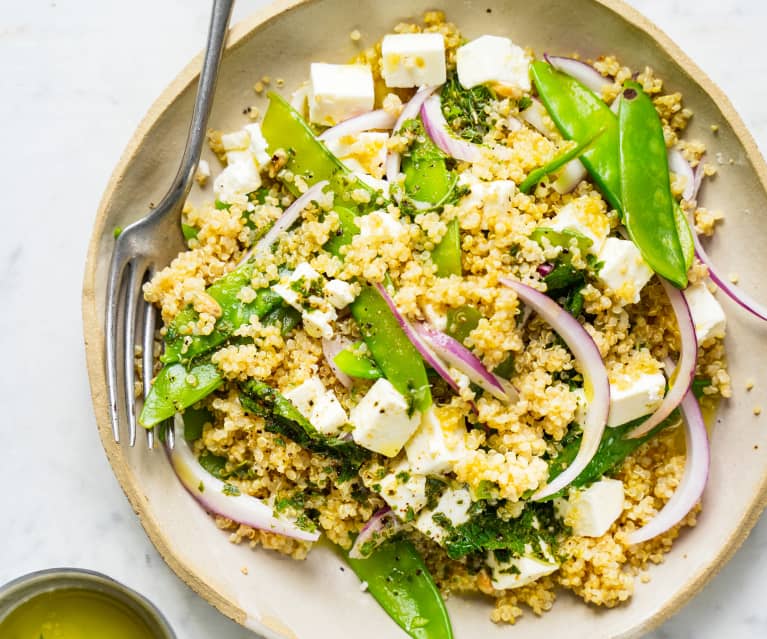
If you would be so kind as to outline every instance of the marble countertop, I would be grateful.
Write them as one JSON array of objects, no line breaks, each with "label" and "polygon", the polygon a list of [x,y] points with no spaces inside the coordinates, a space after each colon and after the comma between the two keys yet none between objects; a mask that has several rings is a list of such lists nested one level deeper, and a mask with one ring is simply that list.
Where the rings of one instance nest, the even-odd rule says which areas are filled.
[{"label": "marble countertop", "polygon": [[[0,374],[0,404],[5,411],[0,483],[13,488],[0,496],[0,583],[35,569],[66,565],[91,568],[109,574],[147,595],[164,611],[182,639],[244,639],[255,636],[225,618],[197,596],[170,571],[146,537],[112,473],[98,439],[89,396],[81,332],[80,293],[86,247],[95,211],[109,176],[131,134],[153,100],[202,45],[210,4],[201,0],[28,0],[1,3],[0,56],[5,62],[0,80],[0,114],[5,150],[0,165],[6,192],[0,247],[0,350],[6,359]],[[760,0],[630,0],[635,6],[662,27],[730,96],[764,152],[767,147],[767,58],[758,53],[767,23],[767,5]],[[767,581],[767,522],[763,518],[735,557],[698,597],[650,637],[656,639],[767,637],[767,613],[762,600]],[[266,2],[240,0],[234,13],[237,20]]]}]

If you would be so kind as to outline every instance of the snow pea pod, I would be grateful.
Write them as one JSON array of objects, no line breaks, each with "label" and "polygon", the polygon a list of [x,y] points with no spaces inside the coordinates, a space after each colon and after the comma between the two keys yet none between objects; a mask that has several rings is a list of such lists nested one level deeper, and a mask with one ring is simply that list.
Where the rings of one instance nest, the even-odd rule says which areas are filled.
[{"label": "snow pea pod", "polygon": [[367,590],[396,623],[413,639],[452,639],[453,633],[449,617],[443,600],[421,556],[409,541],[399,538],[395,538],[380,545],[368,557],[361,559],[347,558],[348,563],[361,581],[367,583]]},{"label": "snow pea pod", "polygon": [[387,380],[404,396],[410,400],[415,410],[424,411],[431,407],[432,399],[424,362],[421,356],[400,326],[384,300],[374,287],[366,285],[351,306],[351,313],[358,325],[363,338],[375,361]]},{"label": "snow pea pod", "polygon": [[667,155],[661,120],[651,99],[637,82],[625,82],[618,113],[621,191],[623,207],[623,221],[629,235],[639,249],[644,259],[653,271],[664,277],[681,289],[687,286],[687,258],[681,246],[670,183]]},{"label": "snow pea pod", "polygon": [[460,231],[458,219],[454,218],[448,223],[446,232],[439,244],[434,249],[431,253],[431,257],[437,268],[437,276],[442,277],[446,277],[452,275],[461,275],[462,271],[461,256],[461,248]]},{"label": "snow pea pod", "polygon": [[187,367],[180,363],[169,364],[162,369],[155,379],[150,391],[145,400],[139,420],[142,426],[150,428],[191,406],[217,389],[223,382],[223,378],[217,367],[208,361]]},{"label": "snow pea pod", "polygon": [[378,379],[384,376],[376,364],[368,357],[355,352],[355,345],[340,351],[334,358],[334,362],[342,372],[351,377],[362,379]]},{"label": "snow pea pod", "polygon": [[543,104],[564,137],[581,142],[589,139],[602,129],[602,134],[579,157],[611,206],[622,212],[620,169],[618,161],[618,126],[617,117],[599,97],[575,79],[554,69],[547,62],[536,61],[531,64],[531,76]]}]

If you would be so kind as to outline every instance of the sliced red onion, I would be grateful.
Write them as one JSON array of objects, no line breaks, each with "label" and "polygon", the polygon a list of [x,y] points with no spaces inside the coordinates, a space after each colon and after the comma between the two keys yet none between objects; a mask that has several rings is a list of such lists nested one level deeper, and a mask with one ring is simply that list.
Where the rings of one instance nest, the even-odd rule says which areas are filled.
[{"label": "sliced red onion", "polygon": [[481,156],[480,146],[454,136],[442,112],[440,95],[432,95],[425,100],[421,108],[421,115],[426,133],[434,143],[438,147],[447,155],[456,159],[469,162],[476,162]]},{"label": "sliced red onion", "polygon": [[362,529],[356,539],[349,552],[349,557],[353,559],[363,559],[369,556],[369,552],[363,555],[362,550],[365,545],[371,543],[370,552],[402,528],[400,520],[390,508],[386,506],[375,513]]},{"label": "sliced red onion", "polygon": [[172,466],[177,476],[187,491],[207,512],[225,517],[239,523],[258,529],[305,541],[316,541],[321,533],[303,530],[290,520],[275,517],[272,508],[261,500],[246,494],[229,495],[225,491],[225,483],[209,473],[200,465],[183,434],[183,419],[178,413],[174,419],[175,445],[168,452]]},{"label": "sliced red onion", "polygon": [[374,286],[384,300],[400,326],[403,330],[410,341],[419,352],[427,364],[433,368],[451,387],[456,393],[460,394],[460,387],[457,380],[450,374],[447,368],[440,358],[435,354],[426,342],[422,339],[414,328],[399,310],[384,286],[380,283],[375,283]]},{"label": "sliced red onion", "polygon": [[620,94],[618,97],[614,99],[610,105],[610,110],[617,115],[620,107]]},{"label": "sliced red onion", "polygon": [[351,343],[350,339],[334,337],[331,339],[322,338],[322,344],[323,354],[327,364],[338,380],[344,387],[349,388],[353,387],[353,382],[352,378],[343,372],[335,362],[335,357]]},{"label": "sliced red onion", "polygon": [[682,195],[683,199],[688,200],[692,200],[695,188],[695,178],[694,173],[690,165],[681,152],[677,148],[673,148],[668,151],[668,158],[669,170],[679,176],[685,178],[685,186]]},{"label": "sliced red onion", "polygon": [[587,331],[573,316],[546,295],[522,283],[506,278],[501,278],[500,282],[514,290],[522,301],[536,312],[557,331],[581,366],[586,396],[590,398],[582,426],[583,433],[579,450],[575,458],[568,468],[532,496],[532,500],[540,500],[559,492],[577,478],[593,457],[599,447],[608,417],[610,405],[610,392],[607,371],[597,346]]},{"label": "sliced red onion", "polygon": [[547,125],[546,120],[548,113],[545,107],[538,99],[533,97],[530,106],[520,113],[520,118],[532,126],[547,138],[551,138],[553,131],[551,127]]},{"label": "sliced red onion", "polygon": [[545,277],[551,273],[554,269],[554,265],[548,262],[540,265],[536,269],[539,275]]},{"label": "sliced red onion", "polygon": [[[425,323],[419,322],[414,325],[418,333],[444,362],[463,373],[473,382],[498,399],[506,403],[518,399],[518,395],[509,384],[505,386],[497,376],[487,370],[475,355],[458,341],[446,334],[437,330]],[[508,394],[511,387],[513,394]]]},{"label": "sliced red onion", "polygon": [[688,391],[681,403],[685,431],[686,455],[684,473],[682,479],[673,495],[657,515],[643,527],[629,534],[628,541],[632,544],[641,543],[664,533],[679,523],[690,511],[701,498],[707,481],[710,463],[710,450],[706,426],[697,400],[692,391]]},{"label": "sliced red onion", "polygon": [[506,122],[507,127],[510,132],[515,132],[521,129],[523,125],[521,121],[515,117],[509,116]]},{"label": "sliced red onion", "polygon": [[603,76],[592,66],[584,62],[573,58],[558,56],[550,56],[544,53],[544,57],[549,64],[557,70],[562,72],[572,77],[601,97],[603,87],[613,83],[610,79]]},{"label": "sliced red onion", "polygon": [[705,251],[702,245],[695,229],[694,220],[690,219],[690,223],[695,250],[695,253],[699,260],[707,266],[710,278],[724,293],[740,306],[755,316],[763,320],[767,321],[767,306],[757,301],[734,285],[718,271]]},{"label": "sliced red onion", "polygon": [[682,292],[660,276],[660,281],[670,301],[677,323],[680,335],[680,359],[673,373],[668,368],[669,373],[670,387],[661,404],[653,415],[630,432],[627,436],[632,439],[643,436],[668,417],[679,405],[689,390],[694,378],[697,361],[697,355],[698,345],[695,331],[695,327],[688,304]]},{"label": "sliced red onion", "polygon": [[[433,86],[424,86],[419,89],[409,102],[405,104],[393,128],[393,134],[397,133],[406,121],[417,117],[424,102],[438,87],[438,84]],[[388,152],[386,163],[386,177],[389,183],[393,183],[396,181],[400,171],[401,159],[400,154],[396,152]]]},{"label": "sliced red onion", "polygon": [[697,197],[705,174],[703,158],[705,156],[701,156],[698,164],[695,168],[693,172],[693,190],[691,195],[690,200],[695,200]]},{"label": "sliced red onion", "polygon": [[564,194],[572,192],[580,182],[584,180],[588,175],[588,171],[580,160],[576,158],[567,163],[560,172],[552,186],[557,193]]},{"label": "sliced red onion", "polygon": [[349,135],[354,135],[361,132],[373,130],[390,130],[394,125],[397,118],[383,109],[378,109],[353,117],[338,124],[326,130],[317,137],[324,142],[325,142]]},{"label": "sliced red onion", "polygon": [[269,230],[252,248],[247,251],[241,259],[238,265],[242,264],[248,260],[253,254],[263,254],[270,250],[272,245],[282,233],[289,229],[296,221],[307,206],[320,195],[325,186],[329,183],[326,179],[313,185],[290,205],[277,220]]}]

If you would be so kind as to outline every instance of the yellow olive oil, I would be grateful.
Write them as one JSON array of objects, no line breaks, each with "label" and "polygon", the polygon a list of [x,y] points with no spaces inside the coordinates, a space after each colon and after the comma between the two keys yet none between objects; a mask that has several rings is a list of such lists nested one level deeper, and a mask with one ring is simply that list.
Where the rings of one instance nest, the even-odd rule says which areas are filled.
[{"label": "yellow olive oil", "polygon": [[19,606],[0,622],[0,638],[5,639],[155,639],[151,630],[142,619],[126,605],[98,592],[82,589],[73,588],[54,590],[36,595]]}]

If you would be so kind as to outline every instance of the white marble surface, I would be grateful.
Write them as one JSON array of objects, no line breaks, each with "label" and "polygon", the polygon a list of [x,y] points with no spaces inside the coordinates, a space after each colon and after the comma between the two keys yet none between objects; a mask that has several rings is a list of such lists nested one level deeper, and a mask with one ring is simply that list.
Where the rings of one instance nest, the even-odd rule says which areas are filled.
[{"label": "white marble surface", "polygon": [[[202,45],[209,7],[204,0],[0,0],[0,114],[4,147],[0,168],[5,193],[0,234],[0,349],[5,361],[0,370],[0,404],[3,408],[0,483],[8,487],[0,497],[0,583],[31,570],[64,565],[86,567],[108,573],[146,594],[164,610],[181,638],[245,639],[253,635],[221,616],[177,579],[147,540],[109,468],[96,433],[86,377],[81,331],[80,292],[84,258],[92,220],[107,179],[130,135],[154,98]],[[767,25],[767,4],[760,0],[631,0],[635,5],[671,35],[729,94],[764,151],[767,147],[767,58],[761,53]],[[767,522],[763,519],[738,554],[692,603],[650,637],[660,639],[767,637],[767,614],[762,600],[767,579]],[[264,2],[238,1],[235,18],[245,16]]]}]

